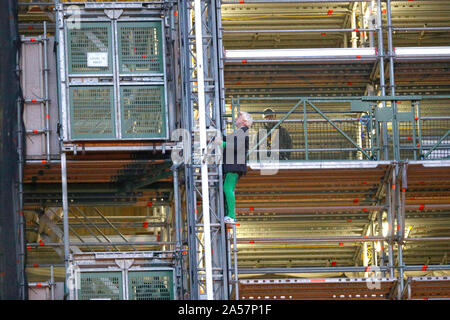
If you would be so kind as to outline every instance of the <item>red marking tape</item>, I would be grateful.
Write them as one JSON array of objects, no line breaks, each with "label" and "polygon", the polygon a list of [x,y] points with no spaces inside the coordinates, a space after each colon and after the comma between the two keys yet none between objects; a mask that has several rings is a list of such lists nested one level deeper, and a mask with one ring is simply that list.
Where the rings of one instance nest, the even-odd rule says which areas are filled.
[{"label": "red marking tape", "polygon": [[363,212],[367,212],[369,210],[367,208],[363,208],[362,210]]},{"label": "red marking tape", "polygon": [[247,63],[247,60],[243,60],[240,62],[244,63]]},{"label": "red marking tape", "polygon": [[412,137],[407,137],[408,140],[412,140]]},{"label": "red marking tape", "polygon": [[366,185],[367,185],[367,181],[363,181],[363,184]]},{"label": "red marking tape", "polygon": [[33,26],[29,25],[31,26],[28,26],[28,29],[31,30],[33,29]]},{"label": "red marking tape", "polygon": [[426,205],[422,204],[419,206],[419,210],[422,211],[423,211],[423,210],[425,206]]},{"label": "red marking tape", "polygon": [[45,160],[40,161],[44,164],[46,164],[48,162]]},{"label": "red marking tape", "polygon": [[329,10],[328,13],[328,15],[332,15],[333,11],[334,10]]},{"label": "red marking tape", "polygon": [[254,207],[250,207],[249,210],[250,211],[254,211]]},{"label": "red marking tape", "polygon": [[38,130],[35,129],[34,131],[33,129],[33,133],[38,133]]},{"label": "red marking tape", "polygon": [[392,189],[395,190],[396,186],[394,185],[392,185]]},{"label": "red marking tape", "polygon": [[397,225],[397,233],[400,229],[400,225]]},{"label": "red marking tape", "polygon": [[361,59],[361,56],[359,55],[356,56],[357,59]]},{"label": "red marking tape", "polygon": [[255,242],[252,240],[249,241],[250,244],[254,244]]},{"label": "red marking tape", "polygon": [[147,206],[151,207],[153,204],[152,202],[147,202]]},{"label": "red marking tape", "polygon": [[239,227],[241,225],[237,223],[236,226]]},{"label": "red marking tape", "polygon": [[332,266],[336,266],[336,261],[332,261],[331,264]]},{"label": "red marking tape", "polygon": [[384,14],[386,14],[387,10],[385,9],[383,9],[382,12]]},{"label": "red marking tape", "polygon": [[351,82],[347,82],[347,85],[352,85],[354,83]]},{"label": "red marking tape", "polygon": [[352,222],[352,220],[347,220],[347,222]]},{"label": "red marking tape", "polygon": [[404,188],[402,188],[402,192],[405,193],[406,191],[406,189]]},{"label": "red marking tape", "polygon": [[39,241],[39,245],[42,246],[44,246],[45,245],[43,241]]},{"label": "red marking tape", "polygon": [[148,226],[148,222],[144,222],[143,225],[144,228],[147,228]]},{"label": "red marking tape", "polygon": [[355,28],[357,29],[354,29],[355,32],[359,32],[359,29]]},{"label": "red marking tape", "polygon": [[312,283],[318,283],[325,282],[325,279],[310,279],[309,282]]},{"label": "red marking tape", "polygon": [[42,287],[42,285],[43,284],[39,283],[38,282],[37,287]]},{"label": "red marking tape", "polygon": [[37,99],[33,99],[31,100],[33,103],[37,102]]},{"label": "red marking tape", "polygon": [[353,203],[358,203],[359,201],[359,199],[357,198],[353,200]]},{"label": "red marking tape", "polygon": [[182,255],[186,255],[187,253],[186,249],[185,251],[182,252]]},{"label": "red marking tape", "polygon": [[34,264],[33,267],[36,267],[34,268],[38,267],[38,264]]},{"label": "red marking tape", "polygon": [[365,272],[369,272],[370,268],[370,266],[368,266],[365,268]]},{"label": "red marking tape", "polygon": [[34,42],[37,40],[35,38],[30,38],[32,39],[29,41]]},{"label": "red marking tape", "polygon": [[326,35],[326,33],[324,32],[322,32],[321,35]]},{"label": "red marking tape", "polygon": [[413,119],[415,119],[416,122],[419,118],[417,116]]},{"label": "red marking tape", "polygon": [[340,241],[339,246],[343,246],[345,244],[341,242]]},{"label": "red marking tape", "polygon": [[426,271],[428,267],[428,265],[423,265],[421,270],[424,271]]},{"label": "red marking tape", "polygon": [[174,11],[174,16],[177,17],[178,16],[178,12],[176,11]]},{"label": "red marking tape", "polygon": [[49,119],[50,117],[50,115],[48,114],[46,114],[46,118]]},{"label": "red marking tape", "polygon": [[31,246],[27,246],[27,250],[31,250],[33,248]]}]

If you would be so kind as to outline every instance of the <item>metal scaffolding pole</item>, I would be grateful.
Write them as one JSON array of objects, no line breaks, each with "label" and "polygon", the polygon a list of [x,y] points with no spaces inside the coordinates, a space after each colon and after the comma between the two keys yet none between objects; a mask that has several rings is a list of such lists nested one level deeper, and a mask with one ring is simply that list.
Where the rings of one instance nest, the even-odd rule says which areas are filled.
[{"label": "metal scaffolding pole", "polygon": [[355,28],[326,28],[320,29],[322,28],[316,29],[256,29],[234,30],[224,29],[222,33],[227,34],[252,33],[313,33],[318,32],[316,33],[325,32],[351,32],[356,34],[358,32],[372,32],[378,30],[374,28],[356,28],[356,25]]},{"label": "metal scaffolding pole", "polygon": [[67,172],[66,153],[62,151],[61,156],[61,170],[62,192],[62,197],[63,219],[63,226],[64,240],[63,244],[64,248],[65,275],[65,295],[68,296],[69,292],[68,287],[69,283],[68,281],[70,276],[69,265],[70,246],[69,231],[69,219],[68,214],[69,216],[68,194],[67,177]]},{"label": "metal scaffolding pole", "polygon": [[49,40],[47,36],[47,23],[45,20],[43,23],[43,28],[44,32],[43,37],[43,46],[44,68],[43,72],[44,76],[44,89],[45,123],[46,155],[46,159],[47,163],[50,163],[50,123],[49,100],[49,75],[48,52],[48,42]]},{"label": "metal scaffolding pole", "polygon": [[176,244],[175,248],[176,260],[176,271],[177,283],[176,281],[177,289],[177,295],[181,300],[184,295],[184,289],[183,268],[182,245],[182,241],[181,222],[182,218],[180,205],[181,205],[179,193],[179,186],[178,167],[172,167],[173,176],[174,198],[173,197],[174,205],[175,227],[175,239]]},{"label": "metal scaffolding pole", "polygon": [[[395,96],[395,90],[394,67],[394,56],[393,45],[392,30],[391,7],[391,0],[387,0],[386,3],[387,11],[386,9],[387,21],[387,27],[388,35],[387,33],[388,46],[389,68],[389,74],[390,92],[391,96]],[[393,145],[393,156],[396,161],[400,160],[399,147],[400,142],[399,138],[397,114],[398,110],[397,105],[397,101],[391,101],[391,106],[393,113],[392,125]]]},{"label": "metal scaffolding pole", "polygon": [[[18,179],[17,183],[18,197],[18,214],[17,216],[19,220],[18,227],[19,225],[18,231],[19,243],[18,262],[17,266],[18,270],[20,284],[20,294],[23,300],[28,296],[27,289],[25,267],[25,224],[23,212],[23,194],[24,196],[23,186],[24,156],[23,140],[24,135],[23,130],[22,105],[22,99],[18,98],[16,103],[17,107],[17,142],[18,164]],[[19,52],[16,56],[17,68],[16,70],[18,78],[20,78]]]},{"label": "metal scaffolding pole", "polygon": [[[381,0],[377,0],[377,18],[378,40],[378,53],[380,85],[381,95],[382,97],[386,96],[385,79],[384,75],[385,71],[384,64],[384,53],[383,38],[382,17]],[[384,160],[389,160],[388,143],[388,130],[386,122],[382,122],[382,136],[383,146]],[[383,107],[387,107],[385,101],[382,101]]]}]

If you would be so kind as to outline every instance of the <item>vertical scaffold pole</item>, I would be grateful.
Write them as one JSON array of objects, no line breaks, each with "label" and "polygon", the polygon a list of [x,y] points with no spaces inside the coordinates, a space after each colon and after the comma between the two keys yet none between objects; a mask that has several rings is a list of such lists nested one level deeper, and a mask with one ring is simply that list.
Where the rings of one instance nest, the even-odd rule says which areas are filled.
[{"label": "vertical scaffold pole", "polygon": [[[378,48],[379,64],[380,84],[381,96],[385,96],[386,94],[384,71],[384,58],[383,37],[381,0],[377,0],[377,18],[378,40]],[[386,122],[382,122],[382,134],[383,146],[384,160],[389,160],[388,141],[388,131]],[[387,107],[384,101],[382,101],[383,107]]]},{"label": "vertical scaffold pole", "polygon": [[[396,92],[395,91],[394,64],[393,38],[392,31],[391,6],[391,0],[387,0],[386,2],[387,28],[388,34],[387,38],[388,42],[389,68],[389,74],[390,92],[391,96],[395,96]],[[393,150],[394,160],[398,161],[400,158],[399,149],[400,149],[398,121],[397,116],[397,101],[391,101],[391,105],[393,113],[392,125],[393,145]]]},{"label": "vertical scaffold pole", "polygon": [[46,159],[47,163],[50,163],[50,123],[49,100],[49,74],[48,51],[48,46],[47,27],[47,23],[45,20],[43,23],[43,28],[44,32],[43,37],[43,46],[44,68],[43,72],[44,74],[44,95],[45,117],[45,128],[46,150]]},{"label": "vertical scaffold pole", "polygon": [[[17,107],[17,141],[18,163],[18,180],[17,184],[18,192],[18,209],[17,207],[18,214],[17,216],[19,220],[18,227],[19,245],[18,262],[18,272],[20,284],[20,294],[22,299],[26,299],[27,295],[27,290],[25,268],[25,221],[23,211],[23,178],[24,158],[23,141],[24,131],[22,130],[23,126],[22,111],[22,99],[18,98],[16,103]],[[19,63],[20,57],[18,52],[16,56],[17,74],[17,78],[20,79],[20,65]]]},{"label": "vertical scaffold pole", "polygon": [[69,286],[68,280],[70,275],[69,272],[69,257],[70,253],[69,232],[69,220],[68,213],[69,215],[68,197],[67,174],[67,167],[66,154],[63,150],[61,153],[61,169],[62,191],[62,197],[63,219],[64,246],[65,277],[65,283],[66,285],[65,294],[68,294],[68,284]]},{"label": "vertical scaffold pole", "polygon": [[178,167],[172,167],[173,175],[174,199],[175,230],[176,229],[175,233],[176,237],[176,250],[175,248],[177,260],[176,266],[177,288],[177,295],[178,299],[183,299],[184,290],[183,289],[183,281],[182,266],[183,268],[182,262],[183,260],[181,252],[182,251],[181,215],[179,188]]},{"label": "vertical scaffold pole", "polygon": [[194,0],[194,7],[195,31],[196,43],[196,47],[198,95],[199,124],[200,146],[201,168],[202,194],[202,205],[204,228],[204,248],[205,252],[204,256],[205,262],[206,291],[207,299],[212,300],[214,296],[213,291],[212,265],[211,242],[211,235],[209,195],[208,162],[207,164],[207,143],[206,120],[205,95],[204,67],[203,62],[203,39],[202,16],[201,0]]}]

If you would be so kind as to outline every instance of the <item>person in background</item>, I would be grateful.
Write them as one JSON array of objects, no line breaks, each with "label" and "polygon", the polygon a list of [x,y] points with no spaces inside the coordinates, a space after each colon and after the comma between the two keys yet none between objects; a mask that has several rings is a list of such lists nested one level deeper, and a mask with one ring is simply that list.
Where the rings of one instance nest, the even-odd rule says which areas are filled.
[{"label": "person in background", "polygon": [[[292,149],[292,140],[288,131],[281,125],[276,128],[276,129],[273,133],[267,136],[267,148],[270,149],[273,137],[274,138],[278,133],[279,137],[279,149]],[[264,128],[269,134],[270,130],[278,123],[275,121],[269,121],[267,120],[276,120],[276,115],[274,110],[270,108],[266,108],[263,112],[263,119],[267,121],[264,124]],[[279,152],[279,160],[289,160],[290,156],[290,152]],[[258,141],[263,137],[258,136]]]},{"label": "person in background", "polygon": [[220,139],[216,138],[215,141],[224,148],[223,157],[223,173],[225,178],[223,187],[226,203],[226,210],[224,220],[225,224],[232,224],[236,223],[235,212],[235,188],[240,177],[246,174],[247,170],[247,155],[249,147],[248,129],[253,125],[253,120],[250,114],[246,112],[239,112],[238,116],[235,122],[237,130],[225,137],[223,141]]}]

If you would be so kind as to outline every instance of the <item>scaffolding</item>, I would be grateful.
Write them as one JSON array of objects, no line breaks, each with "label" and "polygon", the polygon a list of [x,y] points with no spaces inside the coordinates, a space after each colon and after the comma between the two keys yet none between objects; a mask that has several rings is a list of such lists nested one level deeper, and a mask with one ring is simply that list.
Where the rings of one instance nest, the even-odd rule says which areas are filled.
[{"label": "scaffolding", "polygon": [[[274,9],[272,1],[193,0],[189,1],[89,1],[77,3],[81,16],[92,22],[97,19],[111,21],[110,34],[120,33],[122,22],[160,23],[162,70],[135,75],[132,70],[154,66],[120,51],[113,40],[115,53],[105,68],[103,57],[97,54],[99,73],[77,73],[67,64],[65,45],[70,40],[65,28],[73,2],[18,1],[24,14],[36,6],[42,11],[55,8],[56,20],[39,23],[26,21],[19,24],[23,43],[42,48],[42,91],[38,97],[27,96],[17,104],[41,108],[41,126],[28,127],[21,134],[40,141],[42,154],[34,157],[22,154],[27,145],[18,147],[24,169],[18,176],[24,220],[19,224],[28,241],[21,247],[30,259],[23,271],[52,267],[51,281],[27,284],[54,289],[53,267],[63,271],[64,282],[81,281],[73,266],[84,259],[92,261],[82,266],[85,272],[104,272],[107,264],[117,269],[113,279],[87,277],[90,287],[105,286],[111,294],[106,299],[153,299],[153,295],[130,295],[136,284],[129,286],[127,259],[147,259],[148,271],[169,271],[173,287],[163,297],[176,299],[448,299],[448,227],[450,171],[450,113],[433,113],[448,106],[447,85],[438,75],[433,86],[411,84],[407,77],[411,63],[418,68],[444,68],[450,59],[450,48],[440,39],[437,46],[428,45],[395,47],[394,36],[401,34],[447,33],[450,27],[444,25],[396,27],[391,10],[402,1],[277,1],[276,7],[306,5],[310,13],[319,5],[329,8],[322,16],[342,19],[336,25],[279,27],[262,24],[242,24],[232,11],[236,9],[250,22]],[[293,148],[277,150],[290,154],[288,162],[249,161],[249,173],[239,181],[236,192],[238,225],[227,229],[223,222],[224,208],[222,166],[210,163],[212,137],[218,132],[228,133],[234,129],[236,113],[241,110],[250,112],[255,119],[252,134],[272,123],[271,132],[258,138],[250,153],[260,153],[258,146],[281,125],[292,135]],[[83,94],[72,91],[84,85],[97,90],[110,86],[113,91],[99,94],[114,97],[110,119],[94,119],[83,111],[78,114],[83,121],[98,121],[103,132],[85,139],[72,131],[70,103]],[[166,115],[161,135],[142,134],[138,121],[128,119],[122,106],[144,91],[126,92],[126,88],[149,85],[164,86],[161,105]],[[59,115],[50,116],[54,105],[49,44],[53,31],[58,42],[58,81],[65,87],[59,91]],[[265,107],[276,105],[278,120],[260,120]],[[97,298],[95,292],[86,293],[66,290],[66,298]],[[169,155],[182,152],[194,161],[174,164]],[[181,143],[175,129],[188,129],[189,149]],[[297,40],[325,37],[326,48]],[[273,48],[267,37],[279,37],[280,47]],[[158,265],[160,254],[168,261],[164,270]],[[266,169],[278,171],[273,175],[260,175]],[[98,270],[89,270],[90,265],[99,263]],[[144,94],[144,104],[154,101]],[[132,121],[133,131],[123,130]],[[54,141],[60,150],[52,153]],[[144,282],[145,291],[153,286]]]}]

